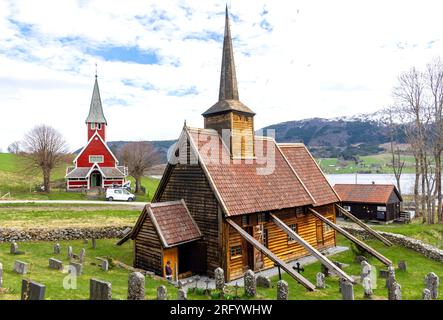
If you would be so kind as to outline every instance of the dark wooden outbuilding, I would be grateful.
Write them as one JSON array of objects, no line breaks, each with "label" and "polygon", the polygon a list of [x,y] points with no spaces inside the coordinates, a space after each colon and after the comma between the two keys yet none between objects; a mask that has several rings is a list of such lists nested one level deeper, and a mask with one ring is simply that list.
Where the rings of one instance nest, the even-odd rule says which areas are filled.
[{"label": "dark wooden outbuilding", "polygon": [[386,222],[398,219],[400,218],[400,205],[402,201],[402,198],[395,186],[391,184],[337,184],[333,187],[340,197],[342,202],[342,207],[361,220],[370,221],[379,221]]}]

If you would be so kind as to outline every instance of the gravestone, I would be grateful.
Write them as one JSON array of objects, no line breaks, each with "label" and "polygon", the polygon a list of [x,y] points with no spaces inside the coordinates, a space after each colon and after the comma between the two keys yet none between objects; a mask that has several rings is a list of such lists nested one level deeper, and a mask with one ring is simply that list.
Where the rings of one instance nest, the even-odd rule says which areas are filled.
[{"label": "gravestone", "polygon": [[88,239],[86,239],[88,238],[84,239],[83,243],[87,245],[88,243]]},{"label": "gravestone", "polygon": [[67,258],[69,259],[73,258],[73,251],[72,246],[68,246],[67,251]]},{"label": "gravestone", "polygon": [[398,269],[402,271],[406,271],[407,270],[407,266],[406,261],[402,260],[398,262]]},{"label": "gravestone", "polygon": [[388,299],[391,300],[402,300],[401,285],[395,281],[391,283],[390,287],[388,287]]},{"label": "gravestone", "polygon": [[362,285],[364,289],[364,297],[366,298],[370,298],[373,296],[372,283],[371,278],[372,277],[368,276],[364,278],[363,277]]},{"label": "gravestone", "polygon": [[100,261],[99,263],[99,267],[104,271],[108,271],[109,269],[109,264],[108,260],[104,258],[101,258],[97,257],[99,258],[95,258]]},{"label": "gravestone", "polygon": [[279,280],[277,283],[277,300],[288,300],[288,292],[289,294],[288,284],[287,282],[283,280]]},{"label": "gravestone", "polygon": [[367,261],[367,258],[366,257],[361,255],[357,255],[354,260],[356,263],[361,264],[362,261]]},{"label": "gravestone", "polygon": [[90,280],[90,300],[112,300],[112,287],[111,283],[104,281],[92,278]]},{"label": "gravestone", "polygon": [[57,244],[54,244],[53,251],[54,254],[60,254],[61,248],[59,243],[55,243]]},{"label": "gravestone", "polygon": [[342,278],[339,278],[339,284],[338,289],[339,287],[339,293],[342,293],[342,288],[343,284],[346,280]]},{"label": "gravestone", "polygon": [[256,296],[256,280],[254,272],[251,270],[247,270],[244,276],[244,287],[245,293],[246,295],[251,297]]},{"label": "gravestone", "polygon": [[14,266],[13,271],[19,274],[24,274],[28,273],[29,269],[29,264],[18,260],[17,259],[14,263]]},{"label": "gravestone", "polygon": [[425,300],[431,300],[431,292],[430,290],[425,288],[422,293],[422,299]]},{"label": "gravestone", "polygon": [[187,300],[187,293],[185,289],[184,288],[180,288],[178,291],[177,300]]},{"label": "gravestone", "polygon": [[326,276],[324,277],[329,277],[330,273],[329,270],[325,265],[321,264],[321,273],[322,273]]},{"label": "gravestone", "polygon": [[80,263],[83,263],[85,259],[86,251],[84,248],[82,248],[79,255],[79,259]]},{"label": "gravestone", "polygon": [[133,272],[129,274],[128,283],[128,300],[145,300],[145,276],[139,272]]},{"label": "gravestone", "polygon": [[362,261],[361,264],[361,269],[360,278],[362,283],[364,279],[364,278],[369,277],[371,272],[372,267],[371,266],[367,261]]},{"label": "gravestone", "polygon": [[18,253],[19,252],[18,245],[16,242],[12,242],[10,248],[10,254],[14,254],[14,255]]},{"label": "gravestone", "polygon": [[22,279],[21,296],[21,300],[44,300],[45,294],[45,285],[32,281],[30,281],[27,279]]},{"label": "gravestone", "polygon": [[396,282],[395,271],[394,267],[389,265],[388,270],[386,282],[386,288],[390,289],[389,288],[391,287],[392,283]]},{"label": "gravestone", "polygon": [[82,274],[83,268],[82,264],[80,263],[74,262],[70,262],[70,267],[71,265],[74,269],[75,267],[76,272],[76,276],[80,276]]},{"label": "gravestone", "polygon": [[161,285],[161,286],[157,288],[157,300],[167,300],[167,288],[163,285]]},{"label": "gravestone", "polygon": [[354,300],[354,291],[353,284],[350,282],[345,280],[341,282],[341,289],[342,299],[345,300]]},{"label": "gravestone", "polygon": [[431,299],[437,299],[438,297],[439,281],[439,277],[433,272],[431,272],[427,274],[425,278],[425,285],[426,289],[429,289],[431,293]]},{"label": "gravestone", "polygon": [[222,291],[223,292],[225,286],[224,277],[224,271],[222,268],[218,267],[219,268],[216,268],[214,272],[215,278],[215,284],[216,290]]},{"label": "gravestone", "polygon": [[92,238],[92,248],[95,249],[96,249],[96,239],[94,238]]},{"label": "gravestone", "polygon": [[0,288],[4,287],[3,286],[3,266],[1,262],[0,264]]},{"label": "gravestone", "polygon": [[259,275],[256,277],[256,281],[257,287],[267,288],[271,288],[272,287],[272,283],[269,277],[263,275]]},{"label": "gravestone", "polygon": [[319,289],[325,289],[326,287],[325,279],[325,275],[323,273],[319,272],[316,276],[316,287]]},{"label": "gravestone", "polygon": [[379,273],[379,277],[382,278],[387,279],[389,274],[390,273],[386,270],[380,270]]},{"label": "gravestone", "polygon": [[58,260],[54,258],[50,258],[49,261],[49,268],[59,270],[63,270],[63,265],[62,261]]}]

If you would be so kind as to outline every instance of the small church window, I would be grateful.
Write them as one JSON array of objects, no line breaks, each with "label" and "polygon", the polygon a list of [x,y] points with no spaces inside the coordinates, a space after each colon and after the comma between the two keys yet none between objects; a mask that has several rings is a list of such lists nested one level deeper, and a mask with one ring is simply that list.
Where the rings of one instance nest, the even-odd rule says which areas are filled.
[{"label": "small church window", "polygon": [[[296,224],[291,224],[290,223],[289,228],[296,233],[298,233],[298,225]],[[288,235],[288,244],[293,243],[296,241],[294,238]]]},{"label": "small church window", "polygon": [[230,253],[231,259],[233,258],[240,257],[242,254],[241,246],[239,245],[235,246],[230,247]]},{"label": "small church window", "polygon": [[95,128],[95,123],[91,123],[90,128],[91,126],[91,130],[94,130]]},{"label": "small church window", "polygon": [[102,129],[102,127],[101,123],[98,123],[97,125],[97,129],[100,130]]},{"label": "small church window", "polygon": [[103,163],[104,161],[104,156],[102,155],[90,155],[89,158],[89,162],[92,163]]}]

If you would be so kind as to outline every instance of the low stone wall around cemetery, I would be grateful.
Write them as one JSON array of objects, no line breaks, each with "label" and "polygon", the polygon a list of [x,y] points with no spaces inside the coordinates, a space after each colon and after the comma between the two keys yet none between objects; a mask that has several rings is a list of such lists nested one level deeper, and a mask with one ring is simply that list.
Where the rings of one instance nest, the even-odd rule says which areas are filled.
[{"label": "low stone wall around cemetery", "polygon": [[[405,235],[396,234],[387,232],[383,232],[379,231],[380,234],[390,241],[395,244],[418,252],[428,258],[436,261],[443,262],[443,250],[437,248],[431,245],[425,243],[419,240],[404,236]],[[340,226],[344,229],[353,235],[365,239],[375,239],[367,231],[358,227],[350,226]]]},{"label": "low stone wall around cemetery", "polygon": [[0,228],[0,242],[10,242],[15,241],[19,242],[26,241],[58,241],[63,240],[90,239],[98,239],[121,238],[124,234],[124,230],[125,230],[131,227],[114,227],[110,226],[108,227],[84,228],[72,228],[50,229],[35,228],[31,229],[23,230],[4,228]]}]

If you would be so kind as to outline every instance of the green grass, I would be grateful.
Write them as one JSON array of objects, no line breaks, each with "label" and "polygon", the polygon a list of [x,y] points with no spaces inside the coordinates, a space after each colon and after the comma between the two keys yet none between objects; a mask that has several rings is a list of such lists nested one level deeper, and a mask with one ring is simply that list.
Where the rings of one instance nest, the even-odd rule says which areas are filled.
[{"label": "green grass", "polygon": [[88,227],[121,226],[130,226],[134,225],[141,212],[141,208],[123,207],[114,205],[111,207],[108,205],[93,206],[89,205],[69,205],[61,204],[55,205],[37,204],[25,204],[0,205],[0,225],[4,228],[16,228],[20,229],[44,227],[47,228]]},{"label": "green grass", "polygon": [[[104,240],[98,239],[96,249],[84,244],[82,240],[70,241],[61,241],[62,253],[56,256],[52,252],[53,242],[36,242],[20,243],[18,248],[26,254],[17,256],[9,254],[9,243],[0,244],[0,260],[3,264],[4,273],[3,277],[4,281],[3,287],[8,289],[6,293],[0,293],[0,300],[11,300],[20,299],[21,281],[22,277],[29,278],[46,286],[46,300],[80,300],[89,299],[89,282],[91,278],[95,278],[111,282],[113,299],[127,299],[127,284],[129,271],[112,265],[109,271],[103,271],[96,265],[97,261],[94,257],[111,257],[128,265],[132,265],[133,253],[133,245],[130,241],[121,246],[115,246],[116,239]],[[66,252],[69,245],[73,247],[75,253],[79,252],[82,248],[86,248],[86,259],[83,265],[83,274],[77,278],[77,289],[64,289],[63,284],[64,279],[67,275],[60,271],[48,269],[48,259],[54,257],[63,261],[64,265],[69,265],[66,256]],[[158,286],[163,285],[167,287],[169,298],[174,299],[177,295],[177,289],[163,281],[146,277],[146,299],[156,299],[156,291]],[[32,263],[30,274],[22,276],[14,273],[12,269],[15,260],[20,260],[25,262]]]},{"label": "green grass", "polygon": [[[325,173],[335,174],[352,173],[358,172],[363,173],[393,173],[391,165],[391,153],[381,153],[379,154],[364,156],[360,156],[359,158],[361,162],[357,165],[354,161],[346,160],[340,160],[336,158],[321,158],[317,160],[320,166]],[[405,162],[405,166],[402,173],[415,173],[414,156],[406,155],[402,155],[401,158]]]},{"label": "green grass", "polygon": [[420,219],[415,219],[409,224],[404,224],[400,225],[396,224],[382,225],[373,226],[373,228],[377,230],[400,234],[417,239],[443,249],[443,224],[423,224]]},{"label": "green grass", "polygon": [[[133,245],[130,241],[121,246],[115,246],[116,239],[104,240],[99,239],[95,250],[81,240],[71,241],[61,241],[62,249],[62,254],[54,256],[52,250],[53,242],[35,242],[19,243],[20,250],[25,251],[24,255],[16,256],[9,254],[9,243],[0,243],[0,260],[3,264],[4,272],[4,287],[9,288],[8,293],[0,293],[0,299],[19,299],[21,276],[13,273],[12,269],[14,261],[18,260],[33,263],[30,278],[47,286],[46,299],[89,299],[89,279],[93,277],[112,282],[113,299],[126,299],[128,271],[114,266],[107,272],[102,271],[92,263],[96,263],[95,257],[111,257],[131,266],[133,257]],[[413,251],[400,247],[386,247],[379,242],[368,240],[368,244],[392,260],[396,266],[399,260],[406,260],[408,268],[405,272],[396,270],[396,278],[402,287],[403,299],[412,299],[421,300],[421,296],[424,285],[424,276],[430,272],[434,272],[441,278],[443,274],[442,264],[428,259]],[[52,270],[47,267],[49,257],[55,257],[67,264],[66,249],[68,245],[73,246],[74,252],[78,253],[81,248],[86,248],[86,260],[84,264],[84,274],[79,277],[76,290],[65,290],[62,285],[63,279],[66,275],[59,271]],[[296,300],[341,300],[341,295],[338,291],[338,278],[334,276],[326,278],[327,288],[313,292],[309,292],[284,272],[282,278],[289,283],[289,298]],[[336,255],[330,258],[351,265],[343,270],[349,275],[360,275],[360,266],[354,262],[354,252],[349,250]],[[161,280],[146,278],[146,299],[155,299],[157,287],[162,284],[167,285],[170,299],[176,299],[176,289]],[[275,299],[278,276],[272,278],[273,288],[268,289],[258,288],[258,294],[256,299]],[[320,264],[317,262],[312,264],[304,266],[303,276],[315,284],[315,276],[320,270]],[[374,291],[374,299],[386,299],[388,290],[384,287],[385,279],[378,278],[377,287]],[[209,296],[205,296],[203,290],[199,290],[195,293],[188,293],[188,299],[220,299],[216,292],[212,292]],[[354,285],[355,299],[363,299],[363,289],[361,284]],[[378,261],[371,257],[368,262],[379,270],[387,268]],[[339,236],[338,245],[350,246],[350,242]],[[234,294],[234,287],[227,287],[228,299],[232,298]],[[244,288],[239,288],[238,292],[242,299],[252,299],[244,296]],[[440,285],[440,299],[442,299],[443,289]]]},{"label": "green grass", "polygon": [[[137,195],[137,201],[147,201],[147,202],[151,201],[154,195],[160,181],[161,180],[150,177],[143,177],[141,183],[142,186],[146,188],[146,194],[144,195]],[[129,178],[127,179],[131,181],[131,187],[133,191],[135,188],[135,181],[133,177],[127,177]]]}]

